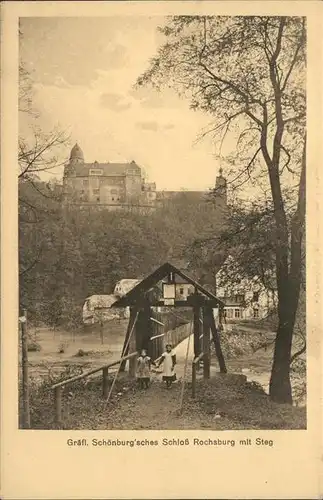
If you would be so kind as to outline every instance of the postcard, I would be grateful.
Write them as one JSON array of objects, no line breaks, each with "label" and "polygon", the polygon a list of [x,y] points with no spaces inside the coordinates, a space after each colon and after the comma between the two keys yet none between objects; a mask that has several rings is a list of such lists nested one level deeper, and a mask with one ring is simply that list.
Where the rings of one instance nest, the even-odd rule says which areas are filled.
[{"label": "postcard", "polygon": [[3,500],[39,498],[46,499],[151,499],[204,498],[319,499],[322,495],[322,437],[321,248],[320,244],[322,111],[322,7],[320,2],[72,2],[6,2],[2,6],[2,196],[2,493]]}]

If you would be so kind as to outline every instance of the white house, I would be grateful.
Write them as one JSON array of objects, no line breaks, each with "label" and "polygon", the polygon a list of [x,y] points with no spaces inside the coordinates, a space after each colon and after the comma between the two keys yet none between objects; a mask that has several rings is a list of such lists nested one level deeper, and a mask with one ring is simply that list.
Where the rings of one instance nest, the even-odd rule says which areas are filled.
[{"label": "white house", "polygon": [[141,280],[137,279],[122,279],[116,283],[114,290],[114,295],[115,295],[120,298],[124,296],[125,295],[138,284],[139,284]]},{"label": "white house", "polygon": [[86,298],[83,307],[83,324],[94,324],[100,321],[104,321],[112,319],[120,316],[120,311],[115,309],[111,309],[111,305],[119,298],[114,295],[93,295]]},{"label": "white house", "polygon": [[224,313],[226,320],[261,319],[266,318],[277,304],[277,292],[274,288],[270,289],[266,288],[258,276],[251,278],[247,278],[239,273],[239,267],[232,257],[228,258],[216,274],[216,296],[225,303]]},{"label": "white house", "polygon": [[117,301],[119,297],[113,294],[111,295],[94,295],[87,297],[84,303],[83,308],[82,315],[84,324],[93,324],[98,323],[101,321],[107,321],[115,318],[124,319],[129,318],[130,313],[129,308],[111,308],[112,304]]}]

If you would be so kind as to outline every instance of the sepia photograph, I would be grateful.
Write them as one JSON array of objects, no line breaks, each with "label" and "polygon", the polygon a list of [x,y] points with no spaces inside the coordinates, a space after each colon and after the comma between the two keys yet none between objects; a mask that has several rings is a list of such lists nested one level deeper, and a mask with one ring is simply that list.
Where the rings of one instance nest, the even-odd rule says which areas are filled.
[{"label": "sepia photograph", "polygon": [[[306,137],[307,21],[302,16],[198,15],[118,15],[106,17],[19,17],[18,162],[19,268],[18,371],[19,430],[199,430],[222,431],[249,430],[306,430],[307,385],[306,276]],[[215,437],[230,447],[230,440],[219,432]]]}]

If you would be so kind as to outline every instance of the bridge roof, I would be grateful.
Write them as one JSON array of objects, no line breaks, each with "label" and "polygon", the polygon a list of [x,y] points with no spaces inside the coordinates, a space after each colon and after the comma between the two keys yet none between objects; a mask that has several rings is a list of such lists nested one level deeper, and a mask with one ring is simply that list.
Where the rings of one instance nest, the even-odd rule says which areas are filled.
[{"label": "bridge roof", "polygon": [[183,281],[194,286],[196,291],[203,295],[212,302],[214,302],[223,307],[224,303],[213,294],[192,278],[182,271],[170,263],[166,262],[142,280],[124,296],[111,305],[111,307],[125,307],[135,305],[139,299],[143,297],[145,293],[152,289],[155,285],[171,273],[180,277],[181,279],[176,283],[183,283]]}]

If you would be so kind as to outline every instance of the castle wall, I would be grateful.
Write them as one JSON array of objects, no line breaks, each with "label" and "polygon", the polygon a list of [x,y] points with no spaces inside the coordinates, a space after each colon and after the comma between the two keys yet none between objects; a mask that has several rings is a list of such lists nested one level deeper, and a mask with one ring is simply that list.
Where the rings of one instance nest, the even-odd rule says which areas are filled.
[{"label": "castle wall", "polygon": [[143,190],[141,194],[141,202],[146,205],[155,205],[156,203],[156,191],[148,190]]},{"label": "castle wall", "polygon": [[139,175],[127,174],[125,178],[126,201],[130,203],[132,202],[135,203],[139,203],[141,197],[142,191],[142,181],[140,173]]},{"label": "castle wall", "polygon": [[103,177],[99,176],[89,176],[85,177],[64,177],[64,189],[66,194],[72,194],[77,198],[84,202],[101,203],[124,203],[126,199],[125,177],[119,176]]}]

